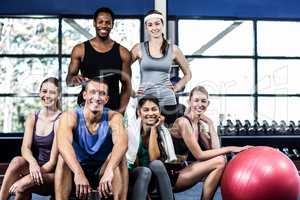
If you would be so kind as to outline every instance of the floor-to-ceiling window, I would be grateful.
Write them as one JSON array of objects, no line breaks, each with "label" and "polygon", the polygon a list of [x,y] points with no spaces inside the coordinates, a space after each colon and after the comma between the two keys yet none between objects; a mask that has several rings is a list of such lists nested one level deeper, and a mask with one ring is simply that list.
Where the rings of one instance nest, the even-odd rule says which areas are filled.
[{"label": "floor-to-ceiling window", "polygon": [[[71,51],[74,45],[89,39],[95,35],[92,20],[87,18],[61,17],[0,17],[0,133],[22,133],[24,129],[24,122],[28,113],[35,111],[40,107],[39,103],[38,92],[41,81],[47,77],[52,76],[59,78],[61,81],[63,90],[62,101],[64,110],[74,107],[76,103],[76,97],[81,87],[67,87],[65,82]],[[129,49],[136,43],[140,42],[141,34],[141,21],[139,17],[133,17],[129,18],[119,18],[115,20],[114,27],[111,34],[112,38]]]},{"label": "floor-to-ceiling window", "polygon": [[[300,31],[300,22],[282,21],[244,20],[213,19],[179,19],[177,24],[178,36],[178,45],[186,56],[188,58],[193,77],[185,89],[185,92],[189,92],[195,85],[204,85],[209,90],[211,105],[208,111],[216,123],[224,118],[233,120],[237,119],[246,120],[285,120],[298,120],[297,111],[300,106],[300,86],[297,77],[300,72],[300,51],[299,46],[300,40],[298,36]],[[182,96],[180,99],[180,103],[186,104],[187,97]]]}]

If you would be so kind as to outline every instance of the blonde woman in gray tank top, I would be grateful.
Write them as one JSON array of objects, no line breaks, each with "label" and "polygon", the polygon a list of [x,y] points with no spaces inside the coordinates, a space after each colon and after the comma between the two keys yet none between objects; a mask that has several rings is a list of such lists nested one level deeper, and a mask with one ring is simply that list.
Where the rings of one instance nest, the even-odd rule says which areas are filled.
[{"label": "blonde woman in gray tank top", "polygon": [[[152,95],[158,98],[162,109],[162,114],[166,116],[166,120],[170,119],[171,123],[175,121],[173,109],[176,109],[176,100],[175,93],[181,90],[191,78],[191,74],[188,63],[184,55],[176,45],[170,44],[165,39],[163,34],[164,20],[162,14],[155,10],[148,12],[144,19],[146,30],[149,36],[149,40],[145,42],[136,44],[132,49],[131,52],[133,62],[139,59],[140,65],[140,73],[141,79],[139,89],[135,95],[139,98],[145,95]],[[184,75],[179,82],[174,85],[173,86],[170,80],[170,72],[173,60],[178,64]],[[170,112],[163,112],[168,111]]]}]

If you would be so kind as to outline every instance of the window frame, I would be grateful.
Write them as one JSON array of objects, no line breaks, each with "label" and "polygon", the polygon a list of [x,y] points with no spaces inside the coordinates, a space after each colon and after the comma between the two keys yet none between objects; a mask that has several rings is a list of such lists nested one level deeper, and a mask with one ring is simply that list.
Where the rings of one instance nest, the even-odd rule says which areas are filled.
[{"label": "window frame", "polygon": [[[260,120],[258,113],[259,109],[258,105],[258,101],[260,97],[267,97],[271,98],[278,97],[300,97],[300,93],[282,94],[267,94],[258,92],[258,60],[263,59],[281,60],[282,59],[290,60],[293,59],[300,60],[300,56],[258,56],[258,38],[257,25],[259,21],[286,22],[295,22],[300,23],[300,19],[290,19],[268,18],[243,18],[221,17],[200,17],[196,16],[192,17],[181,17],[171,16],[168,20],[175,20],[175,44],[179,44],[179,20],[220,20],[224,21],[229,20],[238,20],[236,21],[244,20],[249,21],[249,20],[253,22],[253,32],[254,52],[252,56],[242,55],[185,55],[187,59],[190,58],[215,58],[236,59],[245,58],[249,59],[253,59],[254,63],[254,78],[253,93],[243,94],[239,94],[225,93],[219,94],[213,93],[209,96],[216,97],[220,96],[229,97],[242,97],[244,96],[253,97],[253,111],[254,109],[253,116],[253,120]],[[187,92],[177,95],[180,96],[187,96],[190,94]]]},{"label": "window frame", "polygon": [[[26,19],[58,19],[58,36],[57,34],[58,42],[58,49],[57,53],[53,54],[37,54],[29,53],[25,54],[17,53],[0,54],[0,58],[6,57],[11,58],[51,58],[58,59],[58,79],[61,84],[62,82],[62,72],[63,74],[62,67],[63,64],[62,61],[63,58],[70,58],[71,55],[62,53],[62,42],[63,38],[62,29],[63,19],[85,19],[89,20],[93,19],[93,15],[58,15],[54,16],[46,15],[39,16],[35,15],[0,15],[0,18]],[[123,19],[127,19],[125,20],[134,19],[140,21],[140,34],[139,32],[140,41],[144,41],[144,35],[142,30],[144,30],[143,20],[144,16],[140,15],[132,15],[128,16],[122,15],[116,15],[114,20]],[[33,97],[36,98],[40,97],[38,93],[30,93],[26,95],[19,95],[16,93],[1,93],[0,98],[6,97],[15,98],[13,97],[31,98]],[[0,132],[0,139],[4,139],[19,138],[23,136],[23,132],[2,132],[2,129]],[[61,98],[70,97],[77,97],[77,94],[62,93]]]}]

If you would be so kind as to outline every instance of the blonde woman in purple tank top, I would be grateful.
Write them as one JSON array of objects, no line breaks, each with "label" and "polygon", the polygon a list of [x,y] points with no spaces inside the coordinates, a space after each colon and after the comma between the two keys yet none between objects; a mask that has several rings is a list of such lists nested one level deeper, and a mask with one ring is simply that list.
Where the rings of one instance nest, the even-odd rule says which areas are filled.
[{"label": "blonde woman in purple tank top", "polygon": [[28,115],[25,124],[25,129],[21,151],[22,155],[14,158],[10,163],[4,177],[0,193],[0,200],[6,200],[10,195],[14,195],[16,200],[21,199],[31,199],[31,193],[33,192],[45,195],[53,194],[54,182],[54,173],[58,155],[58,151],[55,138],[56,129],[58,124],[58,121],[61,111],[60,99],[61,91],[58,80],[56,78],[50,77],[43,81],[40,87],[39,95],[42,106],[40,110],[34,113]]}]

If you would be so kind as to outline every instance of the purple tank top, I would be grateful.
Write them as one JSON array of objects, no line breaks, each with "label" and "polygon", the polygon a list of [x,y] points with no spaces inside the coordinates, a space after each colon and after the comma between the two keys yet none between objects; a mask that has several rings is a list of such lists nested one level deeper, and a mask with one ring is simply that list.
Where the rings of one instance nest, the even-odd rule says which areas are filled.
[{"label": "purple tank top", "polygon": [[52,131],[47,135],[45,136],[38,136],[36,133],[36,125],[40,111],[39,111],[35,113],[35,121],[33,130],[33,134],[32,151],[34,156],[37,160],[40,165],[42,165],[49,161],[50,157],[51,150],[53,142],[54,136],[54,129],[55,121],[57,120],[61,113],[59,114],[58,115],[52,123],[53,123]]}]

